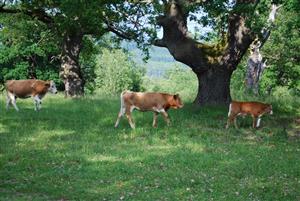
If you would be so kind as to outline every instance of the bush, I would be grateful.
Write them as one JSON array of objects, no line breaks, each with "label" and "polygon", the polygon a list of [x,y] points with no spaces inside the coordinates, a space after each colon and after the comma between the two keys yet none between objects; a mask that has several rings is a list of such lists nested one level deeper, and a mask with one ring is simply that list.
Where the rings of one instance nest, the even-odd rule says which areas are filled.
[{"label": "bush", "polygon": [[178,93],[185,101],[191,101],[196,97],[198,84],[197,83],[197,79],[196,74],[193,73],[191,69],[180,67],[176,65],[171,68],[172,69],[167,70],[166,75],[162,78],[154,78],[144,77],[143,86],[147,91],[165,92],[174,94]]},{"label": "bush", "polygon": [[95,78],[96,87],[102,91],[107,94],[117,94],[125,90],[141,91],[142,78],[146,71],[142,68],[137,66],[129,57],[130,56],[121,49],[113,50],[104,49],[102,53],[98,58],[96,62],[96,70],[95,72],[97,77]]}]

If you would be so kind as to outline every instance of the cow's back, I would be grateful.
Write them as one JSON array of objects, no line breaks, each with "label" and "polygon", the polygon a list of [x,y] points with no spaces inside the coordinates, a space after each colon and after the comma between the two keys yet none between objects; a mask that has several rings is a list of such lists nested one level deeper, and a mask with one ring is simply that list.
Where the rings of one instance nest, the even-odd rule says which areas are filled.
[{"label": "cow's back", "polygon": [[256,115],[262,112],[266,106],[267,105],[259,102],[244,102],[232,101],[232,109],[238,113],[248,114],[252,114]]},{"label": "cow's back", "polygon": [[162,107],[166,104],[167,100],[167,94],[164,94],[152,92],[145,93],[141,92],[132,92],[128,91],[123,94],[123,98],[126,105],[127,104],[135,106],[141,110],[143,111],[148,110],[152,110],[154,106],[155,107]]},{"label": "cow's back", "polygon": [[11,93],[15,95],[20,98],[25,98],[31,95],[32,95],[33,91],[33,85],[36,80],[10,80],[6,82],[6,90]]}]

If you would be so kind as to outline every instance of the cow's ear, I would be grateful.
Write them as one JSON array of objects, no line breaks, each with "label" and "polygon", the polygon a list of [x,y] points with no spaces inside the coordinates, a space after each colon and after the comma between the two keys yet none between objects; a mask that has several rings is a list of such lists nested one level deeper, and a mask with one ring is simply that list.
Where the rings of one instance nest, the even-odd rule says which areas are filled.
[{"label": "cow's ear", "polygon": [[50,82],[47,81],[45,84],[46,87],[50,87]]},{"label": "cow's ear", "polygon": [[173,98],[176,100],[177,99],[179,95],[178,94],[174,94],[176,95],[173,95]]}]

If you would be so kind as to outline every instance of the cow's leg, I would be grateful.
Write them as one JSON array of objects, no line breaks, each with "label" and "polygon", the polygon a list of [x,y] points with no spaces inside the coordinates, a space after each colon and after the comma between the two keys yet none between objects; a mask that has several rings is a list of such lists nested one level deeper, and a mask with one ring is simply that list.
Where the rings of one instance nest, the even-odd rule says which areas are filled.
[{"label": "cow's leg", "polygon": [[6,106],[7,111],[8,110],[11,103],[11,99],[8,93],[7,92]]},{"label": "cow's leg", "polygon": [[237,121],[237,117],[235,117],[233,121],[234,121],[235,128],[238,129]]},{"label": "cow's leg", "polygon": [[16,96],[13,94],[9,92],[8,91],[8,96],[10,100],[16,111],[20,111],[19,110],[16,104]]},{"label": "cow's leg", "polygon": [[228,129],[231,122],[231,120],[228,116],[227,124],[226,125],[226,129]]},{"label": "cow's leg", "polygon": [[121,118],[124,114],[125,112],[125,108],[122,106],[121,105],[120,112],[119,111],[118,116],[115,124],[115,128],[117,128],[119,124]]},{"label": "cow's leg", "polygon": [[252,117],[253,119],[252,127],[255,128],[256,128],[257,124],[257,117],[253,115]]},{"label": "cow's leg", "polygon": [[42,102],[41,98],[38,106],[39,111],[42,107]]},{"label": "cow's leg", "polygon": [[135,125],[132,118],[131,113],[132,109],[130,106],[126,107],[126,112],[125,110],[126,116],[130,125],[132,129],[135,129]]},{"label": "cow's leg", "polygon": [[152,123],[153,127],[157,127],[157,122],[158,112],[154,112],[153,115],[153,125]]},{"label": "cow's leg", "polygon": [[261,119],[261,116],[258,116],[258,119],[256,125],[257,129],[260,125]]},{"label": "cow's leg", "polygon": [[234,122],[235,128],[237,129],[238,128],[237,124],[236,119],[237,116],[233,114],[230,114],[227,121],[226,129],[228,129],[231,123]]},{"label": "cow's leg", "polygon": [[41,100],[39,96],[37,95],[34,96],[35,107],[35,111],[42,109],[41,108]]},{"label": "cow's leg", "polygon": [[161,113],[163,116],[168,126],[170,125],[170,120],[168,114],[164,109],[162,112],[161,110]]},{"label": "cow's leg", "polygon": [[12,101],[12,103],[14,107],[16,110],[16,111],[20,111],[19,110],[16,104],[16,99],[15,97]]},{"label": "cow's leg", "polygon": [[34,105],[34,110],[37,111],[37,101],[35,100],[35,96],[33,99]]},{"label": "cow's leg", "polygon": [[230,124],[232,121],[232,115],[233,117],[232,110],[232,104],[229,105],[228,118],[226,126],[226,129],[228,129],[230,125]]}]

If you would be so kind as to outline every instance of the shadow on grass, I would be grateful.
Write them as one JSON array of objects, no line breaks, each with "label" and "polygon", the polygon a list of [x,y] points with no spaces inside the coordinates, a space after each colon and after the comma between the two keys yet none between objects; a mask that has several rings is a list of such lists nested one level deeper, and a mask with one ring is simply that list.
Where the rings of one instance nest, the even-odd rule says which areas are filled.
[{"label": "shadow on grass", "polygon": [[[13,147],[19,151],[8,157],[6,163],[2,166],[1,175],[2,180],[0,190],[5,189],[3,196],[7,195],[12,200],[28,196],[50,200],[97,200],[101,199],[112,200],[124,199],[131,200],[153,200],[166,198],[174,200],[199,199],[219,199],[233,200],[247,197],[251,194],[255,199],[272,200],[273,196],[277,198],[290,200],[299,195],[296,190],[299,186],[296,180],[290,180],[290,176],[299,173],[299,162],[293,163],[296,155],[288,159],[285,158],[284,147],[263,146],[238,144],[225,145],[201,142],[197,140],[193,140],[175,145],[166,142],[162,142],[150,145],[142,141],[132,141],[125,143],[119,140],[100,142],[95,141],[85,142],[80,139],[74,139],[70,132],[61,138],[53,137],[48,137],[39,140],[44,141],[43,146],[36,146]],[[282,187],[281,182],[289,185],[290,189],[287,193]],[[282,165],[287,166],[294,164],[283,172],[288,176],[282,176]],[[38,139],[35,143],[39,144]]]},{"label": "shadow on grass", "polygon": [[[275,196],[279,200],[292,200],[298,197],[300,166],[298,158],[298,144],[287,144],[284,140],[280,142],[268,140],[277,132],[281,133],[278,123],[273,124],[275,128],[265,128],[257,130],[253,130],[246,128],[224,130],[227,113],[227,108],[202,108],[187,104],[182,110],[170,110],[172,126],[167,127],[160,116],[158,129],[152,128],[152,113],[134,112],[133,116],[137,125],[137,130],[131,130],[125,117],[117,130],[113,128],[119,109],[119,99],[100,99],[87,98],[75,100],[50,98],[40,112],[33,112],[31,102],[20,104],[21,112],[17,113],[12,110],[1,113],[0,122],[0,179],[0,198],[11,200],[27,199],[32,200],[152,200],[164,199],[175,200],[206,200],[210,199],[221,200],[259,200],[272,200]],[[272,119],[266,118],[266,125],[270,124]]]}]

